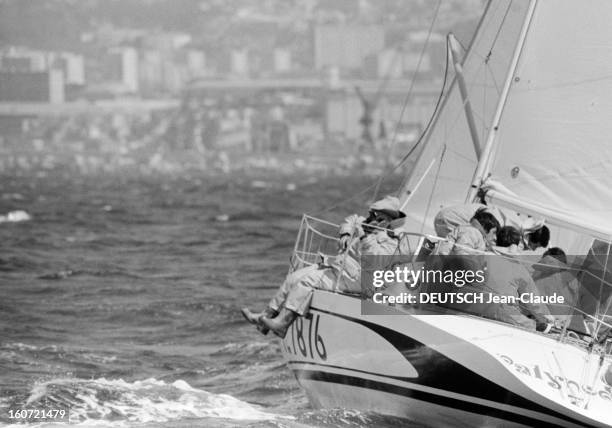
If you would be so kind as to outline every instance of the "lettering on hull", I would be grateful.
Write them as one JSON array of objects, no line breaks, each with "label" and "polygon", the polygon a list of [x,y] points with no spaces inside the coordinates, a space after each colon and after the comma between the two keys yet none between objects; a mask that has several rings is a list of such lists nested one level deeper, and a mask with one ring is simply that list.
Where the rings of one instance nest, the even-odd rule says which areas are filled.
[{"label": "lettering on hull", "polygon": [[612,402],[612,387],[609,386],[599,389],[594,388],[594,385],[588,385],[565,377],[544,369],[538,364],[525,364],[514,361],[510,356],[498,354],[499,359],[506,365],[521,375],[540,381],[553,390],[563,390],[564,394],[573,405],[580,406],[584,405],[585,400],[589,400],[589,396],[597,396],[602,399]]}]

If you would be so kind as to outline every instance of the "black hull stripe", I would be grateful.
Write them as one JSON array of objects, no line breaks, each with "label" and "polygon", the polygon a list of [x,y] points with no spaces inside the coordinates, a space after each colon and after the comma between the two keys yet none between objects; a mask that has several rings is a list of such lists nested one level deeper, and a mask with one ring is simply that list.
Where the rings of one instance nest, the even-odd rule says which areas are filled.
[{"label": "black hull stripe", "polygon": [[583,422],[543,406],[516,394],[480,375],[426,345],[392,329],[368,321],[312,307],[309,309],[357,323],[368,328],[378,334],[399,351],[415,368],[419,374],[419,378],[414,379],[410,378],[409,382],[437,389],[510,405],[550,416],[580,426],[597,426],[595,425],[587,425]]},{"label": "black hull stripe", "polygon": [[312,365],[316,366],[336,369],[347,370],[352,372],[359,373],[376,376],[399,381],[416,383],[416,378],[403,377],[386,375],[379,373],[362,370],[340,366],[308,361],[291,360],[287,360],[287,364],[293,364]]},{"label": "black hull stripe", "polygon": [[[519,424],[541,428],[559,428],[558,424],[518,414],[488,406],[432,393],[377,381],[339,374],[310,370],[292,369],[298,380],[306,380],[345,385],[389,393],[422,401],[432,404],[455,409],[479,415],[492,417]],[[582,424],[577,424],[580,426],[587,426]]]}]

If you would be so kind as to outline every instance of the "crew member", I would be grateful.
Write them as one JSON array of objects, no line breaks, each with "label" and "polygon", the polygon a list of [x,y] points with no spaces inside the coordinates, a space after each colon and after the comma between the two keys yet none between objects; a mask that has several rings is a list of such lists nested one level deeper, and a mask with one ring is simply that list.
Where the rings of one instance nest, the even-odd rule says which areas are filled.
[{"label": "crew member", "polygon": [[434,228],[438,236],[445,237],[457,227],[463,225],[469,224],[476,212],[480,210],[486,210],[495,216],[501,226],[512,226],[520,231],[522,237],[519,247],[530,250],[534,250],[540,247],[547,248],[550,237],[550,232],[547,226],[544,226],[544,218],[537,218],[503,210],[480,203],[469,203],[460,205],[448,206],[439,211],[434,220]]},{"label": "crew member", "polygon": [[407,244],[393,232],[393,227],[400,227],[405,214],[400,208],[400,203],[397,197],[388,196],[371,204],[368,218],[355,215],[348,216],[339,228],[339,239],[340,255],[329,257],[323,256],[317,264],[299,269],[289,274],[265,310],[259,313],[253,313],[247,307],[241,310],[244,317],[250,322],[259,326],[258,329],[265,334],[270,329],[280,337],[284,337],[288,328],[296,317],[304,314],[308,311],[314,288],[332,291],[355,293],[361,293],[360,278],[361,274],[360,267],[351,254],[361,255],[390,256],[407,250]]},{"label": "crew member", "polygon": [[499,223],[495,217],[484,209],[479,209],[471,219],[467,225],[460,225],[455,228],[446,236],[446,240],[439,243],[435,254],[440,255],[453,255],[474,254],[474,250],[482,252],[487,250],[495,243],[497,231],[500,227]]}]

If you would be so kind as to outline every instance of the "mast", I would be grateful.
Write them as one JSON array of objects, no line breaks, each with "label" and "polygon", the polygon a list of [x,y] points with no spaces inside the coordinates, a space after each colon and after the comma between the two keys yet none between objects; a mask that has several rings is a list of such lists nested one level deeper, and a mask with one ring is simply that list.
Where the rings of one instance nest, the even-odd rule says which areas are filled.
[{"label": "mast", "polygon": [[501,118],[520,56],[523,49],[527,34],[534,12],[536,6],[537,0],[531,0],[529,6],[519,37],[519,39],[514,51],[512,61],[507,74],[500,98],[493,120],[491,129],[486,140],[484,149],[477,165],[468,194],[466,198],[466,203],[472,202],[475,198],[483,180],[489,173],[491,167],[492,155]]}]

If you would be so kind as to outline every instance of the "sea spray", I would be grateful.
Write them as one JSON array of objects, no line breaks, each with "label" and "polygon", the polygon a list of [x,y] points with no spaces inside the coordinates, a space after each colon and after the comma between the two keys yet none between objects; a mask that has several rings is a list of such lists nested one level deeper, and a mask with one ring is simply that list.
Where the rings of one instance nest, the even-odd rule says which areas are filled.
[{"label": "sea spray", "polygon": [[164,422],[174,420],[196,418],[211,418],[260,421],[287,418],[266,412],[260,408],[226,394],[215,394],[195,388],[182,379],[169,383],[152,378],[130,382],[120,379],[110,379],[102,378],[90,380],[66,378],[59,378],[37,384],[31,390],[24,406],[33,407],[41,404],[60,406],[70,409],[70,423],[81,423],[87,421],[97,421]]}]

